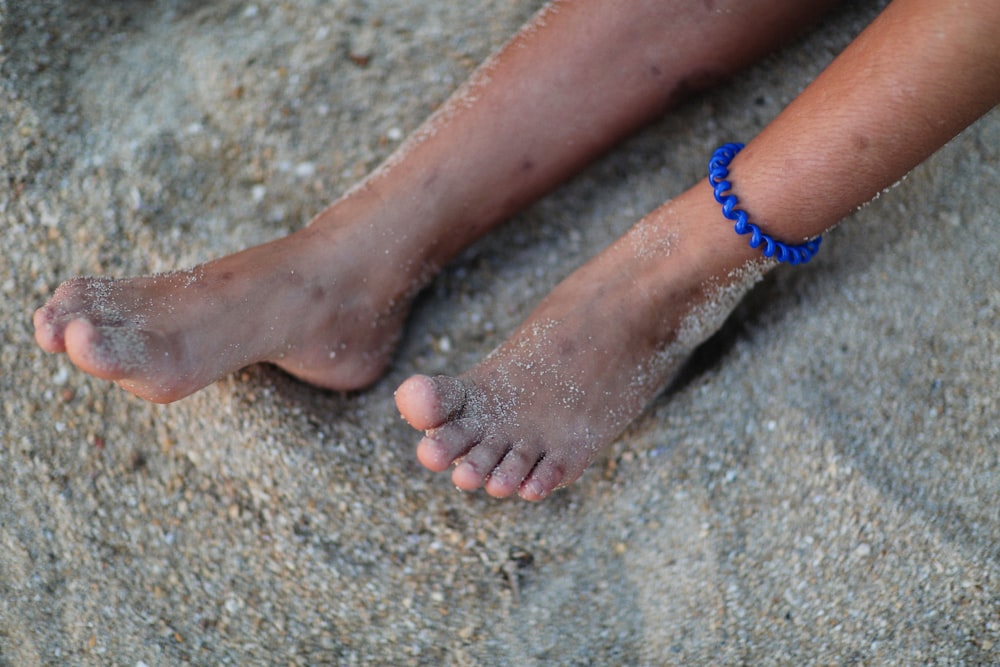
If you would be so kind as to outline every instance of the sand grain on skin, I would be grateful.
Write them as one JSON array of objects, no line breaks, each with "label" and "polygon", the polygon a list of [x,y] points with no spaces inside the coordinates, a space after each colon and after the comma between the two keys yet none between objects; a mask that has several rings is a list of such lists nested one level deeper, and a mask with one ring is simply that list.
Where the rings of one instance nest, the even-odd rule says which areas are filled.
[{"label": "sand grain on skin", "polygon": [[[1000,161],[1000,115],[996,111],[824,240],[823,251],[806,267],[776,269],[738,341],[714,367],[652,407],[584,478],[537,506],[460,493],[412,460],[413,433],[395,411],[391,392],[412,373],[452,373],[476,363],[525,317],[546,290],[633,225],[635,216],[694,183],[715,144],[754,136],[876,12],[880,3],[850,2],[791,48],[677,110],[455,261],[420,300],[389,375],[367,391],[345,395],[314,390],[270,368],[251,367],[169,407],[149,405],[36,349],[28,320],[54,285],[75,274],[134,275],[195,264],[296,229],[392,149],[379,140],[388,127],[416,127],[476,60],[487,58],[541,3],[368,0],[253,2],[178,2],[104,3],[0,0],[0,228],[5,234],[0,283],[0,662],[20,666],[335,664],[340,665],[993,664],[1000,641],[996,602],[1000,597],[1000,464],[996,451],[1000,344],[997,272],[1000,207],[992,171]],[[378,20],[370,64],[359,68],[345,54],[353,34]],[[202,86],[192,92],[181,63],[197,63]],[[77,82],[105,81],[99,106]],[[316,164],[311,178],[279,166]],[[189,134],[190,114],[202,122],[201,134]],[[141,121],[145,143],[126,130]]]}]

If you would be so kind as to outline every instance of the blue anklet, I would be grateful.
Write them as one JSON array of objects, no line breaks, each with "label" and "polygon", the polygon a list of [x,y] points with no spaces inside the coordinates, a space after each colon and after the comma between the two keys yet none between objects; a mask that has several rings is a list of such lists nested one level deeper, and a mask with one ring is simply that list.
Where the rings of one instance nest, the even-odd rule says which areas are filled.
[{"label": "blue anklet", "polygon": [[762,232],[759,226],[749,221],[748,215],[744,210],[737,208],[739,201],[734,194],[726,194],[733,186],[727,179],[729,174],[728,169],[731,159],[745,146],[740,143],[726,143],[714,151],[708,167],[708,179],[713,188],[715,198],[722,206],[722,212],[725,217],[736,222],[734,229],[740,235],[751,234],[749,245],[754,248],[764,245],[763,253],[765,257],[773,257],[779,262],[786,262],[792,265],[805,264],[818,252],[822,236],[800,245],[788,245]]}]

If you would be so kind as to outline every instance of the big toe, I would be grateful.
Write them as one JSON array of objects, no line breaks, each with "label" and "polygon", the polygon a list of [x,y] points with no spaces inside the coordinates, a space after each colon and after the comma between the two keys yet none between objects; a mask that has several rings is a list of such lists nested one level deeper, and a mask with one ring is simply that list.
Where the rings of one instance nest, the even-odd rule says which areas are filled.
[{"label": "big toe", "polygon": [[101,351],[107,345],[103,342],[100,330],[86,319],[75,319],[65,327],[64,336],[64,347],[71,361],[79,368],[89,374],[103,379],[114,380],[119,379],[122,373],[110,355]]},{"label": "big toe", "polygon": [[447,376],[438,376],[433,378],[423,375],[415,375],[403,382],[395,393],[396,406],[405,420],[416,429],[425,430],[437,428],[456,417],[461,411],[465,404],[467,392],[465,385],[457,379]]},{"label": "big toe", "polygon": [[149,363],[149,351],[147,338],[142,332],[128,328],[110,327],[99,327],[85,319],[75,319],[66,326],[64,337],[66,351],[71,361],[79,368],[90,375],[107,380],[120,380],[127,377]]}]

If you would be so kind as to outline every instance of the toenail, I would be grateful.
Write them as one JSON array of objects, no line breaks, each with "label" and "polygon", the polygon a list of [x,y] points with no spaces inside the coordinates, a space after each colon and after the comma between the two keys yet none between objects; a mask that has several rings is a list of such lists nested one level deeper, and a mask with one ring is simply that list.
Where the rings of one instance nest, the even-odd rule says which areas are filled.
[{"label": "toenail", "polygon": [[534,497],[543,498],[547,493],[541,482],[534,479],[525,484],[525,490]]},{"label": "toenail", "polygon": [[490,473],[489,478],[491,480],[502,484],[507,482],[509,480],[509,476],[502,471],[498,470],[495,470]]}]

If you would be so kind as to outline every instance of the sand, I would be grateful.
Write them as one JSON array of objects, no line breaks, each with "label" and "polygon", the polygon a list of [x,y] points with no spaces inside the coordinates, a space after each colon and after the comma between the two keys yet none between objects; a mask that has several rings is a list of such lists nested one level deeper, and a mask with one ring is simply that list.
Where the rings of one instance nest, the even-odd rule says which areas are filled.
[{"label": "sand", "polygon": [[150,406],[34,346],[29,315],[62,280],[81,274],[128,275],[182,268],[295,230],[388,153],[540,4],[512,0],[271,2],[0,0],[0,221],[4,245],[0,269],[0,663],[5,665],[362,664],[406,665],[987,664],[1000,662],[1000,283],[995,272],[1000,250],[1000,115],[995,110],[828,237],[818,257],[805,268],[781,268],[756,287],[680,386],[656,402],[579,482],[538,506],[459,492],[414,462],[415,435],[393,409],[392,391],[409,373],[459,372],[493,349],[555,283],[622,233],[637,217],[698,180],[716,144],[753,137],[878,10],[864,2],[836,11],[817,31],[731,82],[682,106],[461,256],[421,297],[391,372],[368,391],[347,395],[318,391],[265,366],[247,369],[173,405]]}]

